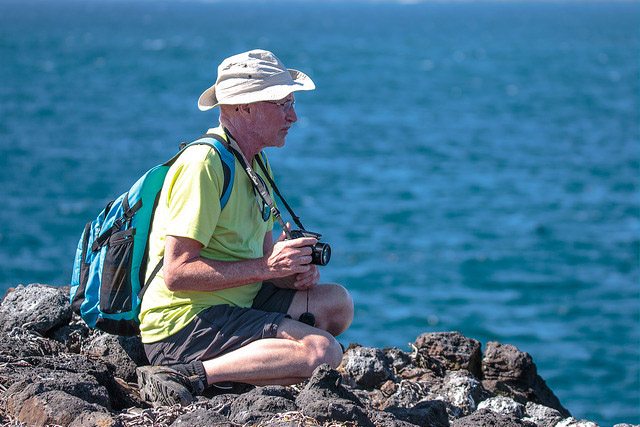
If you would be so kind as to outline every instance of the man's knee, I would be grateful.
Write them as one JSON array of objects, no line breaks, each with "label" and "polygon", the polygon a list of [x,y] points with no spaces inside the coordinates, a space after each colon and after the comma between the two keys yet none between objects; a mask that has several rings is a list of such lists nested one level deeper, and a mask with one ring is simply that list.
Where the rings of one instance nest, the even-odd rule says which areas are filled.
[{"label": "man's knee", "polygon": [[328,364],[333,368],[337,368],[341,363],[343,354],[341,346],[334,337],[328,334],[315,334],[305,337],[304,342],[307,352],[307,356],[309,372],[309,377],[313,371],[313,370],[322,364]]},{"label": "man's knee", "polygon": [[351,325],[354,314],[354,306],[352,298],[349,292],[342,286],[338,284],[326,285],[331,287],[330,298],[327,298],[325,312],[325,319],[326,324],[324,328],[333,335],[336,336],[342,333]]}]

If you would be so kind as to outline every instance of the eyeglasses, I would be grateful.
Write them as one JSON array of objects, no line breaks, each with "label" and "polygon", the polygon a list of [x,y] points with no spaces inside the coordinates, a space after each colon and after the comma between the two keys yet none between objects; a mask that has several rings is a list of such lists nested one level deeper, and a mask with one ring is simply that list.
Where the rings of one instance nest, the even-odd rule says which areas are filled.
[{"label": "eyeglasses", "polygon": [[282,101],[266,101],[266,102],[277,105],[278,106],[282,109],[284,113],[288,113],[292,108],[294,108],[295,103],[295,99],[288,99],[290,100]]}]

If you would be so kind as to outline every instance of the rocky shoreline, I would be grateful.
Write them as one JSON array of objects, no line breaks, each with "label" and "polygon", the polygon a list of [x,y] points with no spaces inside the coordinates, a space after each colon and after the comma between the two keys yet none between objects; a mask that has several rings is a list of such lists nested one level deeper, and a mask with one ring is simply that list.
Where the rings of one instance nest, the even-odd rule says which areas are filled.
[{"label": "rocky shoreline", "polygon": [[136,383],[135,367],[148,363],[137,337],[118,337],[91,330],[71,312],[68,300],[68,288],[34,284],[9,289],[0,306],[0,425],[15,426],[194,426],[379,426],[408,427],[412,426],[455,427],[487,426],[592,427],[596,423],[574,419],[538,374],[531,356],[511,345],[489,341],[482,352],[480,342],[455,332],[421,334],[408,350],[368,348],[352,344],[345,352],[341,366],[336,371],[325,365],[318,368],[310,380],[295,387],[270,386],[266,387],[237,386],[234,392],[214,390],[190,406],[152,408],[139,399]]}]

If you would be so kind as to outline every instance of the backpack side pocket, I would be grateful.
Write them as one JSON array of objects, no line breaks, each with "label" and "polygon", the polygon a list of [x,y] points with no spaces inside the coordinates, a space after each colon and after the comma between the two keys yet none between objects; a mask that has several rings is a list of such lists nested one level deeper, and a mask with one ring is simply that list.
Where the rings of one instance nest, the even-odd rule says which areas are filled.
[{"label": "backpack side pocket", "polygon": [[77,274],[77,288],[72,296],[73,298],[71,304],[72,308],[76,313],[80,314],[80,309],[85,297],[85,292],[90,264],[87,260],[87,251],[90,238],[92,222],[88,222],[85,226],[79,245],[73,270],[78,269],[77,273],[75,271],[73,275]]},{"label": "backpack side pocket", "polygon": [[130,311],[132,307],[132,295],[131,268],[135,228],[132,228],[114,233],[109,239],[102,271],[102,285],[100,289],[100,301],[99,305],[102,312],[108,314],[115,314]]}]

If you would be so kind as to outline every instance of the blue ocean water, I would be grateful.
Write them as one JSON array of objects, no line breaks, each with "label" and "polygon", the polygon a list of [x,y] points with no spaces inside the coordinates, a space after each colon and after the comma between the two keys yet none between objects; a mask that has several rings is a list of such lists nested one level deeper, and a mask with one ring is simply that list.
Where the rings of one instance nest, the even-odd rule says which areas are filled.
[{"label": "blue ocean water", "polygon": [[345,283],[355,297],[357,318],[341,340],[375,346],[398,346],[404,349],[420,332],[456,330],[482,341],[510,342],[532,355],[542,376],[574,416],[610,425],[620,421],[640,423],[640,99],[640,4],[633,2],[489,2],[421,3],[261,2],[2,0],[0,8],[0,288],[35,282],[67,285],[76,244],[84,223],[149,167],[170,157],[180,141],[191,139],[216,122],[216,113],[199,113],[194,105],[199,93],[214,81],[217,63],[233,53],[258,47],[273,50],[288,66],[304,70],[315,80],[318,90],[297,96],[299,121],[289,135],[286,149],[269,152],[277,179],[308,228],[321,232],[334,248],[334,259],[322,272],[324,280]]}]

